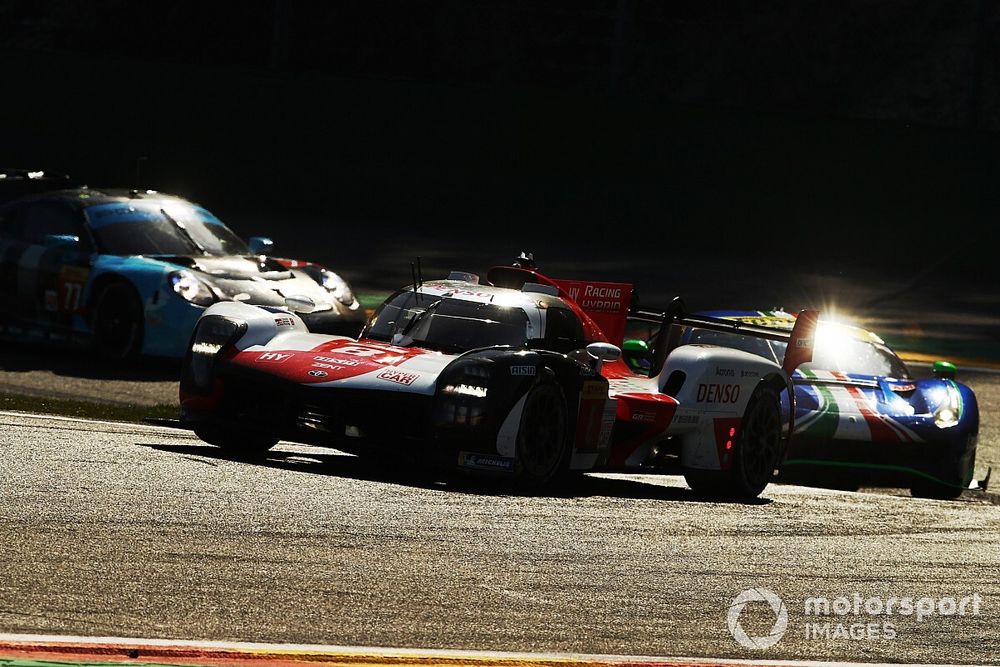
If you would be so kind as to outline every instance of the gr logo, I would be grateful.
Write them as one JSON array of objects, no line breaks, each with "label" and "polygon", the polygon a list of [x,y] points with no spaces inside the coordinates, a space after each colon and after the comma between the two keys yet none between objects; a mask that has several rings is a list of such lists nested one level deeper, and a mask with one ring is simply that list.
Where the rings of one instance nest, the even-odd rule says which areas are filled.
[{"label": "gr logo", "polygon": [[[770,590],[761,588],[746,589],[731,601],[727,616],[727,620],[729,631],[738,644],[746,648],[754,650],[762,650],[774,646],[783,636],[787,630],[788,620],[787,608],[779,596]],[[749,602],[766,602],[775,615],[775,621],[769,633],[763,636],[749,637],[742,627],[740,621],[740,615]]]}]

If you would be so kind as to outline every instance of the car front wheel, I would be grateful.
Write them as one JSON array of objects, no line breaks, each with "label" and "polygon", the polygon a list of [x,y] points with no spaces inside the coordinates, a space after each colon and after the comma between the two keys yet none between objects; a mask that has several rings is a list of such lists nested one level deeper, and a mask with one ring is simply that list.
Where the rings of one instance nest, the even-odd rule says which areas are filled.
[{"label": "car front wheel", "polygon": [[125,283],[113,283],[102,290],[95,301],[92,322],[94,343],[101,356],[109,360],[128,361],[134,360],[141,354],[144,334],[144,312],[142,304],[134,289]]}]

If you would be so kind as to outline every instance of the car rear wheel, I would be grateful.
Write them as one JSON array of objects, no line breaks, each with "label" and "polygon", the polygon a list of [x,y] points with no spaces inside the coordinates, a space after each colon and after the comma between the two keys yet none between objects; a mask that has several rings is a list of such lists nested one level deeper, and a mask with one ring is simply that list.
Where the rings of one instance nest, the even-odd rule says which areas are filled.
[{"label": "car rear wheel", "polygon": [[136,359],[141,353],[144,335],[144,313],[142,304],[134,289],[128,284],[118,282],[108,286],[100,292],[95,302],[92,323],[92,330],[95,345],[100,355],[109,360],[128,361]]},{"label": "car rear wheel", "polygon": [[278,439],[265,433],[252,432],[242,429],[234,429],[212,424],[202,424],[194,428],[195,434],[203,441],[236,456],[253,457],[261,456],[277,444]]},{"label": "car rear wheel", "polygon": [[747,405],[735,447],[732,469],[727,473],[719,471],[687,470],[684,475],[688,485],[696,492],[708,495],[745,498],[752,498],[760,495],[772,479],[774,471],[779,466],[782,449],[782,427],[779,398],[773,389],[765,385],[759,385]]},{"label": "car rear wheel", "polygon": [[563,393],[557,385],[551,382],[544,382],[532,388],[526,396],[517,441],[518,472],[520,481],[530,486],[539,486],[552,481],[567,471],[570,453],[567,408]]}]

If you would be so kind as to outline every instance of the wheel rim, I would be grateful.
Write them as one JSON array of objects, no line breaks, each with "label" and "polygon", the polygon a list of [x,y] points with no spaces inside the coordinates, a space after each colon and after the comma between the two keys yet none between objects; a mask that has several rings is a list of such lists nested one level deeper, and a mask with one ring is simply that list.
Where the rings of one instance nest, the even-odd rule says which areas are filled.
[{"label": "wheel rim", "polygon": [[138,325],[127,304],[110,302],[106,296],[99,310],[96,329],[98,344],[103,351],[118,357],[124,357],[128,355],[134,344]]},{"label": "wheel rim", "polygon": [[565,431],[565,414],[559,394],[550,387],[539,387],[532,391],[526,402],[522,419],[520,443],[520,452],[521,462],[526,472],[532,477],[545,478],[553,472],[562,459]]},{"label": "wheel rim", "polygon": [[748,482],[758,486],[769,481],[776,465],[780,448],[781,426],[779,416],[765,399],[757,402],[747,419],[743,427],[742,455],[743,465]]}]

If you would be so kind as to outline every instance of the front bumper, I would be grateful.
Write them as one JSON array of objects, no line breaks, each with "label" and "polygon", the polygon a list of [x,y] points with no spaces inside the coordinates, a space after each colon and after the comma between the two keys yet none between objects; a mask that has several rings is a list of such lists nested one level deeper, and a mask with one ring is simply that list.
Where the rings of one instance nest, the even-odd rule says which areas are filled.
[{"label": "front bumper", "polygon": [[922,442],[878,442],[851,440],[830,440],[797,435],[793,439],[787,457],[780,470],[780,479],[785,482],[814,483],[838,483],[849,482],[864,486],[908,487],[918,478],[950,486],[965,488],[971,483],[975,468],[976,438],[974,434],[957,432],[949,437]]}]

